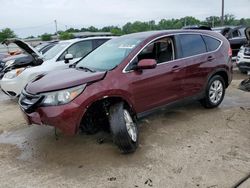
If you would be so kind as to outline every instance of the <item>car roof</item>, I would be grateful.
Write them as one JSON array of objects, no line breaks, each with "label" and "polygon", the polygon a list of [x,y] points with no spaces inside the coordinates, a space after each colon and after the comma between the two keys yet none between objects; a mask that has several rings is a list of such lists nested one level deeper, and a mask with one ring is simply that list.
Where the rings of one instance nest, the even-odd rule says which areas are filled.
[{"label": "car roof", "polygon": [[188,29],[179,29],[177,30],[167,30],[149,31],[137,33],[129,34],[121,36],[121,37],[128,38],[136,38],[145,39],[153,37],[157,37],[159,36],[166,35],[177,34],[188,33],[192,34],[193,33],[202,34],[206,34],[214,36],[214,35],[218,36],[213,31],[209,30],[202,30],[194,29],[196,30]]}]

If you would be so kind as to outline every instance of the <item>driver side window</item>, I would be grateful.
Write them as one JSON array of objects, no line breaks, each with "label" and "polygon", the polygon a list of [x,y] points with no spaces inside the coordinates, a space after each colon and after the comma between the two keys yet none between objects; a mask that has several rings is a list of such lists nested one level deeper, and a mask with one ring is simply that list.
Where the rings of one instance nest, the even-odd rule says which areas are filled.
[{"label": "driver side window", "polygon": [[145,59],[155,59],[158,65],[159,64],[166,62],[171,61],[175,59],[175,53],[174,46],[173,37],[166,37],[157,40],[151,43],[142,50],[134,60],[127,68],[127,71],[131,70],[135,67],[136,67],[139,61]]},{"label": "driver side window", "polygon": [[142,51],[138,56],[138,62],[143,59],[154,59],[158,62],[156,63],[159,64],[170,61],[174,59],[174,48],[173,41],[171,37],[166,37],[161,39],[160,39],[150,44],[145,48]]}]

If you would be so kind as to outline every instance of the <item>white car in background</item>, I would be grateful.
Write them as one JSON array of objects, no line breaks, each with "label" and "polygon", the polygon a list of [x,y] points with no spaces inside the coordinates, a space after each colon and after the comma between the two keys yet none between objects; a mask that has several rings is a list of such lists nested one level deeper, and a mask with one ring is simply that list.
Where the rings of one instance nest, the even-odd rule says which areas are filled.
[{"label": "white car in background", "polygon": [[29,66],[15,69],[10,71],[6,73],[0,81],[0,85],[3,92],[12,98],[15,98],[19,96],[21,92],[28,82],[34,79],[39,75],[45,74],[50,71],[64,69],[69,68],[69,64],[70,65],[78,61],[92,51],[113,37],[88,37],[90,38],[77,39],[73,39],[69,40],[61,41],[53,47],[46,53],[43,55],[42,60],[43,60],[42,64],[35,66]]},{"label": "white car in background", "polygon": [[250,27],[249,27],[245,29],[245,34],[247,38],[247,44],[246,44],[240,48],[240,52],[239,50],[236,60],[236,64],[240,71],[240,72],[245,73],[246,73],[250,74]]}]

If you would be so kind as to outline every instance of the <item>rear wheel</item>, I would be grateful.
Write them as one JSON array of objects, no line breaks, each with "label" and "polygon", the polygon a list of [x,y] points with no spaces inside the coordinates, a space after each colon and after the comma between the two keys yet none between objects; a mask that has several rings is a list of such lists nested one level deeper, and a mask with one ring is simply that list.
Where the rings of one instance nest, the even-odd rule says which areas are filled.
[{"label": "rear wheel", "polygon": [[206,108],[214,108],[220,105],[224,98],[225,92],[225,83],[224,79],[220,76],[219,75],[215,75],[210,79],[206,88],[205,94],[205,98],[204,98],[200,101],[202,105]]},{"label": "rear wheel", "polygon": [[138,145],[138,138],[139,134],[137,125],[135,119],[132,114],[130,109],[127,107],[125,107],[124,103],[117,103],[110,107],[109,115],[110,127],[111,132],[113,137],[113,141],[119,148],[123,153],[130,153],[135,151]]}]

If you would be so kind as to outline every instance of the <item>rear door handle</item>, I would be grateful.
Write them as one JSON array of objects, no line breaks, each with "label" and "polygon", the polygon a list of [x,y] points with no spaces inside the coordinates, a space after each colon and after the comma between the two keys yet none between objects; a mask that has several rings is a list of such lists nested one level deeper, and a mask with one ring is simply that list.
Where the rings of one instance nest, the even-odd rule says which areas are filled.
[{"label": "rear door handle", "polygon": [[207,59],[207,61],[213,61],[215,58],[213,56],[209,56]]}]

